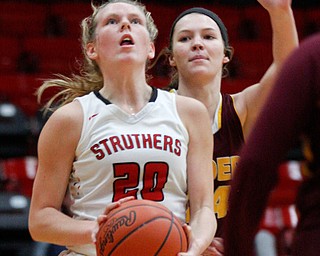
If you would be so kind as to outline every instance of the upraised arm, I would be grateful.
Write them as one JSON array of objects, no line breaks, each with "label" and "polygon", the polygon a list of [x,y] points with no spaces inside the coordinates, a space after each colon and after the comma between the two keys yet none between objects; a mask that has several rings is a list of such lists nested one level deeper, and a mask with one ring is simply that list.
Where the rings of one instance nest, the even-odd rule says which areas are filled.
[{"label": "upraised arm", "polygon": [[262,78],[259,83],[249,87],[243,91],[235,95],[234,94],[236,108],[239,114],[242,125],[243,126],[244,136],[247,137],[250,131],[252,125],[255,121],[266,98],[284,61],[292,51],[298,47],[299,43],[293,12],[291,6],[292,0],[257,0],[269,13],[273,33],[272,40],[273,62]]}]

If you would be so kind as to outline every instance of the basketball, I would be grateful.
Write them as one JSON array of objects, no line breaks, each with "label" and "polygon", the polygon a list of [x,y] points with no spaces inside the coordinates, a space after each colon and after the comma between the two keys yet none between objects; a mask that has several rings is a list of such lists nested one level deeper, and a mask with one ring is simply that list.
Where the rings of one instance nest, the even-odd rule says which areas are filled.
[{"label": "basketball", "polygon": [[178,253],[187,251],[187,238],[182,226],[181,222],[169,209],[157,202],[146,200],[132,200],[122,204],[117,208],[111,211],[108,215],[108,220],[100,226],[97,236],[96,246],[97,256],[122,256],[126,255],[137,256],[149,256],[153,255],[164,256],[172,256]]}]

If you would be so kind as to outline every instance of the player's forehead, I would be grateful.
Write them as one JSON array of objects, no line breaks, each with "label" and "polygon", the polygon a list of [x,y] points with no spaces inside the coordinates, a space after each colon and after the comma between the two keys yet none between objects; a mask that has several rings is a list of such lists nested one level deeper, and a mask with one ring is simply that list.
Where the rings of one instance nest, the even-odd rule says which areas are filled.
[{"label": "player's forehead", "polygon": [[183,31],[208,30],[219,31],[220,33],[220,30],[216,22],[212,19],[206,15],[199,13],[191,13],[182,17],[176,24],[174,29],[175,33],[179,33]]},{"label": "player's forehead", "polygon": [[97,15],[97,20],[103,19],[107,17],[138,17],[143,20],[145,21],[146,19],[145,15],[141,9],[137,6],[133,4],[121,2],[117,2],[115,3],[110,3],[106,5],[101,9]]}]

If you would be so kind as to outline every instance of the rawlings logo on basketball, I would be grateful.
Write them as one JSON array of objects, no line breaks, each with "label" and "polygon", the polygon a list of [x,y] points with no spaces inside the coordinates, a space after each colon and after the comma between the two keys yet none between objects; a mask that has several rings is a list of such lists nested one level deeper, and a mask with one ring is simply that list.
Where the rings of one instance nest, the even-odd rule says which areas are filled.
[{"label": "rawlings logo on basketball", "polygon": [[106,245],[106,244],[115,242],[114,241],[114,235],[118,229],[122,227],[123,226],[130,227],[135,222],[136,218],[136,212],[134,211],[130,211],[128,215],[124,215],[117,218],[115,218],[111,219],[109,223],[103,227],[103,233],[106,235],[100,241],[100,252],[103,252]]}]

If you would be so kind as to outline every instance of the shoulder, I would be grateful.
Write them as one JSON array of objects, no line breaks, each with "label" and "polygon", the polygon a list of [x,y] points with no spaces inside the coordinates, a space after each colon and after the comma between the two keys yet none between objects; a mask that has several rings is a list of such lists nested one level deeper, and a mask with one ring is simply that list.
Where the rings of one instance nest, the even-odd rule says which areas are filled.
[{"label": "shoulder", "polygon": [[[193,98],[177,95],[176,98],[177,111],[182,121],[186,127],[189,131],[195,127],[199,128],[205,126],[206,123],[208,123],[208,128],[210,125],[210,121],[208,112],[206,108],[203,103]],[[200,126],[198,125],[201,124]]]},{"label": "shoulder", "polygon": [[207,113],[207,110],[203,103],[193,98],[179,95],[176,95],[177,108],[179,112],[182,111],[186,111],[191,114],[195,114],[200,112],[203,113]]},{"label": "shoulder", "polygon": [[202,110],[203,108],[206,112],[206,109],[203,104],[199,101],[193,98],[185,96],[178,95],[176,91],[174,90],[169,92],[161,89],[158,89],[159,97],[160,101],[165,104],[167,104],[171,102],[176,105],[175,106],[179,114],[181,114],[180,112],[196,113],[197,112]]},{"label": "shoulder", "polygon": [[78,131],[80,135],[83,119],[83,113],[81,105],[78,101],[74,101],[63,106],[58,109],[50,116],[45,125],[43,129],[43,133],[62,136],[65,135],[67,136],[73,133],[76,134]]},{"label": "shoulder", "polygon": [[79,101],[76,100],[63,106],[56,110],[49,119],[49,120],[52,119],[53,121],[66,122],[75,122],[79,121],[79,117],[81,121],[81,118],[83,114],[83,113],[81,105]]}]

